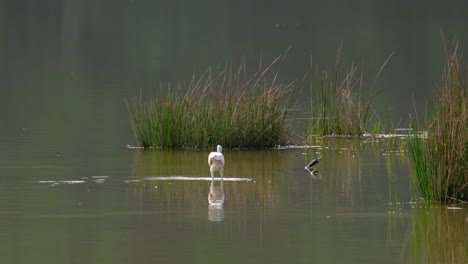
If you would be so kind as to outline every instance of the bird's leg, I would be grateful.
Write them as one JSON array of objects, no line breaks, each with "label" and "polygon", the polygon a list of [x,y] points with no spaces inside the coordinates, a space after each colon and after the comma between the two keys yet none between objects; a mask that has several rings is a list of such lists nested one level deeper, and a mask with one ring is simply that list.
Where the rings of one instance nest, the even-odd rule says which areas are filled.
[{"label": "bird's leg", "polygon": [[222,177],[220,185],[220,189],[222,194],[223,200],[224,202],[224,188],[223,179]]},{"label": "bird's leg", "polygon": [[213,182],[214,180],[214,171],[212,170],[210,170],[211,175],[212,179]]}]

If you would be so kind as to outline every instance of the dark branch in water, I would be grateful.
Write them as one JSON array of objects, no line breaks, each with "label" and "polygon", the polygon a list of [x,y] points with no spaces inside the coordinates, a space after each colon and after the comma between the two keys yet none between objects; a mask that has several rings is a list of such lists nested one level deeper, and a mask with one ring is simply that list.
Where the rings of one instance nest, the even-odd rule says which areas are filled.
[{"label": "dark branch in water", "polygon": [[311,161],[311,162],[304,168],[310,172],[314,170],[316,169],[312,166],[314,166],[319,163],[319,162],[322,158],[322,156],[319,157]]}]

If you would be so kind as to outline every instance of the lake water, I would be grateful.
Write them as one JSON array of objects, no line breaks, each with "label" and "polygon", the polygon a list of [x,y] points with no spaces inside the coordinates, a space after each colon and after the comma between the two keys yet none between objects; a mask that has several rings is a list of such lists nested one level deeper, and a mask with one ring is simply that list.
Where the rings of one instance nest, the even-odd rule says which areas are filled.
[{"label": "lake water", "polygon": [[[408,156],[392,154],[384,156],[382,146],[376,143],[357,143],[362,146],[354,151],[341,147],[334,142],[325,142],[326,149],[249,151],[224,151],[226,161],[224,186],[225,200],[222,206],[209,206],[207,197],[210,190],[210,180],[178,180],[173,177],[210,177],[206,151],[142,151],[123,148],[79,157],[66,153],[52,154],[28,159],[10,155],[1,162],[0,213],[0,262],[5,263],[213,263],[222,260],[229,263],[398,263],[403,262],[426,263],[436,260],[440,263],[465,263],[467,256],[467,241],[468,211],[439,208],[424,209],[422,204],[411,204]],[[324,157],[317,167],[321,172],[313,178],[303,167],[312,158],[318,156],[317,151]]]},{"label": "lake water", "polygon": [[[414,200],[410,182],[411,164],[407,155],[387,154],[384,143],[333,141],[318,142],[324,148],[252,151],[225,150],[226,165],[223,185],[224,203],[209,206],[208,197],[211,185],[206,151],[145,151],[127,148],[134,141],[124,100],[141,94],[146,98],[161,96],[158,83],[187,79],[195,72],[203,72],[210,66],[238,63],[242,57],[255,69],[260,55],[267,63],[291,46],[280,70],[280,80],[299,80],[310,71],[310,64],[333,68],[337,46],[344,44],[343,64],[357,63],[370,83],[387,55],[395,53],[377,83],[376,110],[396,125],[413,109],[413,97],[419,111],[433,98],[443,69],[443,46],[440,34],[441,28],[450,39],[456,34],[462,50],[468,50],[466,3],[460,0],[442,4],[437,1],[393,1],[388,3],[327,1],[262,1],[200,1],[182,4],[178,1],[87,1],[55,0],[44,3],[31,0],[3,0],[0,6],[0,263],[324,263],[468,263],[468,210],[434,206],[428,209]],[[310,89],[308,84],[298,82],[300,117],[307,117]],[[311,176],[303,167],[312,159],[322,155],[318,176]],[[302,119],[295,119],[294,124],[302,134]],[[212,187],[219,191],[218,179]]]}]

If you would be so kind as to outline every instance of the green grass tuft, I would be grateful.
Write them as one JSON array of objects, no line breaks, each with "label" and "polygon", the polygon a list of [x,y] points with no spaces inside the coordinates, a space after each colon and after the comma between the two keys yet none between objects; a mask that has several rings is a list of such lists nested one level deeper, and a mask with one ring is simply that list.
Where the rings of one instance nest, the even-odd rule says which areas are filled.
[{"label": "green grass tuft", "polygon": [[425,128],[428,133],[427,138],[415,137],[409,141],[409,151],[413,162],[414,174],[412,180],[419,193],[427,202],[446,203],[456,202],[458,200],[468,200],[468,101],[466,83],[461,77],[459,61],[461,56],[458,50],[458,44],[455,43],[447,55],[447,60],[440,94],[433,108],[433,117],[428,127]]},{"label": "green grass tuft", "polygon": [[310,123],[307,130],[307,135],[328,136],[359,136],[368,131],[370,121],[376,121],[373,125],[373,130],[381,131],[381,123],[373,111],[372,107],[372,103],[376,95],[374,88],[377,79],[385,66],[393,54],[391,54],[383,64],[377,74],[369,89],[371,94],[365,100],[361,94],[363,89],[364,83],[362,74],[358,74],[358,69],[356,65],[352,64],[350,68],[346,70],[344,76],[340,76],[341,70],[341,48],[339,48],[337,54],[334,72],[330,75],[327,70],[321,73],[317,89],[313,89],[310,102],[312,115]]},{"label": "green grass tuft", "polygon": [[145,102],[141,96],[126,103],[130,114],[132,126],[136,140],[141,147],[148,148],[152,147],[165,148],[195,148],[202,149],[212,147],[220,144],[229,148],[266,148],[289,143],[292,133],[287,119],[294,101],[294,83],[282,84],[277,79],[278,74],[273,72],[274,65],[280,60],[280,56],[264,69],[261,69],[251,76],[246,75],[247,70],[244,62],[237,70],[227,67],[214,73],[210,70],[201,77],[194,76],[189,84],[180,88],[178,93],[171,92],[169,84],[167,88],[169,94],[163,99],[153,99]]}]

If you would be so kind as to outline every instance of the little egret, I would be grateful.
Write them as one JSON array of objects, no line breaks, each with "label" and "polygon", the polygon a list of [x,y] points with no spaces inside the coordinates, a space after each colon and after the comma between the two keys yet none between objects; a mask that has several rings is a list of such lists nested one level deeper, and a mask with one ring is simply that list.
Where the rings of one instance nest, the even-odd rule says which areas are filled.
[{"label": "little egret", "polygon": [[221,145],[218,145],[217,148],[217,152],[211,152],[208,157],[208,164],[210,167],[210,171],[213,181],[214,179],[214,172],[217,171],[219,172],[222,178],[223,178],[224,163],[224,157],[222,153],[222,149]]}]

